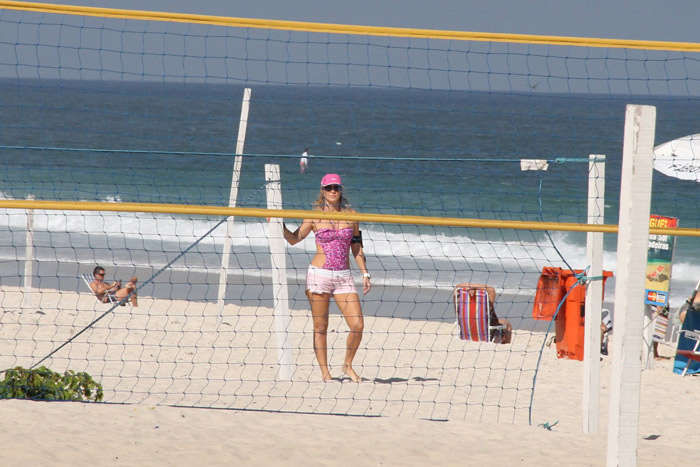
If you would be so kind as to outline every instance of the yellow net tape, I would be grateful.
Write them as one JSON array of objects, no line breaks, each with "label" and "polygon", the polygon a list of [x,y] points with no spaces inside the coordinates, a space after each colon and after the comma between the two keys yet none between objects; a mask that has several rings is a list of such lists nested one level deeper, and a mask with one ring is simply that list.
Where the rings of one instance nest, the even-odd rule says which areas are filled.
[{"label": "yellow net tape", "polygon": [[47,13],[140,20],[177,22],[247,28],[272,29],[321,33],[400,37],[449,40],[519,43],[566,46],[636,49],[695,52],[700,52],[700,43],[574,37],[456,31],[335,24],[243,18],[147,11],[62,5],[55,4],[11,1],[0,1],[0,8]]}]

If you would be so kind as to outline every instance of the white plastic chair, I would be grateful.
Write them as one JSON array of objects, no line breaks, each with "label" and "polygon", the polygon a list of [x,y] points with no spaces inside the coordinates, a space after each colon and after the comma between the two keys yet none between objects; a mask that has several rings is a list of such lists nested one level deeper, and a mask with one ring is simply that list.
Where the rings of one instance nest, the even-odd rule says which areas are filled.
[{"label": "white plastic chair", "polygon": [[105,294],[109,302],[102,301],[95,293],[91,287],[91,284],[94,280],[94,276],[90,273],[85,273],[81,275],[81,276],[86,285],[90,291],[94,295],[96,299],[102,303],[108,303],[112,304],[117,303],[116,298],[110,292]]}]

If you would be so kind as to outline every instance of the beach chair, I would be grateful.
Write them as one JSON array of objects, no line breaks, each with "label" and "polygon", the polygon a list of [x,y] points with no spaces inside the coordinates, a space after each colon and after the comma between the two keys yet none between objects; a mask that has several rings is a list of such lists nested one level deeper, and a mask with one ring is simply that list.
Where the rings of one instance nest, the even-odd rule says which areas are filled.
[{"label": "beach chair", "polygon": [[686,339],[690,339],[696,341],[692,350],[685,349],[677,350],[677,355],[687,358],[687,362],[680,376],[685,376],[690,366],[692,361],[700,362],[700,353],[699,349],[700,345],[700,330],[689,331],[691,330],[683,330],[681,331]]},{"label": "beach chair", "polygon": [[113,304],[117,302],[116,298],[111,293],[107,293],[108,302],[102,302],[95,294],[90,285],[93,282],[94,278],[91,273],[83,273],[81,276],[87,287],[90,292],[94,295],[96,299],[102,303],[108,303]]},{"label": "beach chair", "polygon": [[460,332],[460,339],[481,342],[501,342],[501,338],[505,327],[500,324],[495,324],[491,322],[490,311],[490,303],[488,295],[485,290],[473,290],[473,295],[470,295],[468,288],[457,286],[454,291],[454,301],[455,311]]},{"label": "beach chair", "polygon": [[661,274],[664,270],[664,266],[658,266],[654,271],[646,276],[649,281],[661,281],[662,276],[665,277],[668,277]]}]

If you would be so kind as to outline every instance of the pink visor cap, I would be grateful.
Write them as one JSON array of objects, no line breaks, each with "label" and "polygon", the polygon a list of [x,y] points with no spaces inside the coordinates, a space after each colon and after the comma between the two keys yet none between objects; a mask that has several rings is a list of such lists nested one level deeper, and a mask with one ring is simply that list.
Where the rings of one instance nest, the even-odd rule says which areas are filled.
[{"label": "pink visor cap", "polygon": [[342,185],[341,177],[337,174],[331,173],[326,175],[322,178],[321,182],[322,187],[330,185]]}]

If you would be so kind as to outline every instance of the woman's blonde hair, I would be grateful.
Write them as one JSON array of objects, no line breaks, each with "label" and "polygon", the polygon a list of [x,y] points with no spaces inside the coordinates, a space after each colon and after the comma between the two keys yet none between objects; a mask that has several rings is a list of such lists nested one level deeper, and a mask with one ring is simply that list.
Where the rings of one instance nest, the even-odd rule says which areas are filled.
[{"label": "woman's blonde hair", "polygon": [[[313,211],[323,211],[323,209],[326,204],[323,187],[321,187],[318,197],[313,206]],[[341,187],[340,198],[339,203],[341,212],[347,212],[351,211],[351,207],[349,202],[347,198],[343,194],[342,188]]]}]

